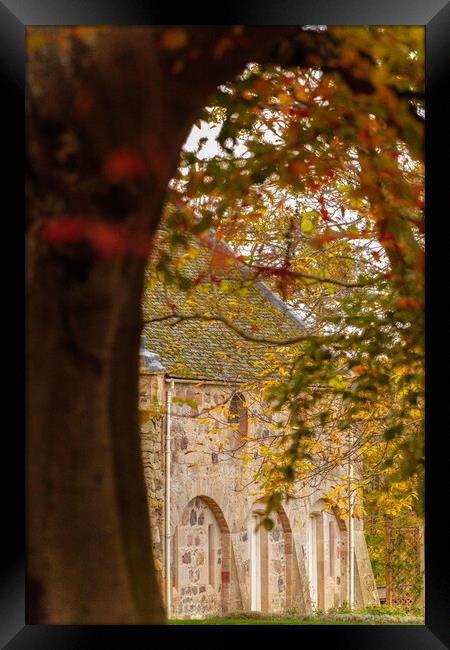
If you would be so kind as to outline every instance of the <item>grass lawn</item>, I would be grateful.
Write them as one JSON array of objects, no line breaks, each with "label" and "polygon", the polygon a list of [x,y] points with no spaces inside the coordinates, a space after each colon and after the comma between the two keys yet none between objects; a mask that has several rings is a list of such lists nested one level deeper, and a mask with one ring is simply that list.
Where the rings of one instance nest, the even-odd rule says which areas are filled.
[{"label": "grass lawn", "polygon": [[168,625],[423,625],[423,623],[400,622],[398,621],[393,622],[379,621],[367,621],[357,620],[351,621],[347,620],[345,621],[335,620],[335,621],[315,619],[307,620],[296,619],[281,620],[259,619],[231,619],[215,617],[217,618],[195,619],[171,619]]}]

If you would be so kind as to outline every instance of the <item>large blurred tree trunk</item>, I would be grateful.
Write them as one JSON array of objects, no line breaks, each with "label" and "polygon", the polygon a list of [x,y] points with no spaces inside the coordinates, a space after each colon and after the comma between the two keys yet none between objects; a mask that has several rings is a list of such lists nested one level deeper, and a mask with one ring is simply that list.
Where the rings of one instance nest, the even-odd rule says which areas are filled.
[{"label": "large blurred tree trunk", "polygon": [[250,28],[242,31],[219,27],[191,28],[176,31],[150,27],[52,30],[34,29],[28,33],[27,124],[27,193],[28,197],[27,248],[27,571],[27,623],[160,623],[165,619],[153,564],[146,498],[141,461],[137,410],[138,352],[141,323],[140,305],[145,267],[145,242],[157,228],[168,182],[175,171],[179,151],[203,105],[218,83],[232,78],[249,60],[266,60],[278,40],[292,28]]}]

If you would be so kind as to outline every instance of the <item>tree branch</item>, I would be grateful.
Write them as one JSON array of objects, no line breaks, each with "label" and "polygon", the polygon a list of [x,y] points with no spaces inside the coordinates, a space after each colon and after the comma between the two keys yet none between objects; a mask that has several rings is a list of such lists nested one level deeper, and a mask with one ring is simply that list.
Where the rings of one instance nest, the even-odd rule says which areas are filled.
[{"label": "tree branch", "polygon": [[168,321],[173,320],[169,325],[175,326],[181,322],[192,320],[200,320],[206,322],[221,322],[227,327],[232,330],[244,339],[251,342],[259,343],[276,346],[286,346],[295,344],[312,338],[310,334],[282,339],[273,339],[264,337],[254,336],[235,324],[225,316],[221,315],[212,316],[198,313],[186,314],[181,314],[176,312],[143,321],[145,325],[156,322]]}]

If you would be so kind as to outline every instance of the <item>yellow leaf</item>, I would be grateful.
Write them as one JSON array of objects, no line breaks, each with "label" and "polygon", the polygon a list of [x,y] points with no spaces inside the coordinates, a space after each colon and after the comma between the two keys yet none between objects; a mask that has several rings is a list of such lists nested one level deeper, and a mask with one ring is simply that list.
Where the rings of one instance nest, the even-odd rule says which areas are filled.
[{"label": "yellow leaf", "polygon": [[278,100],[282,106],[288,106],[292,104],[294,100],[293,100],[292,96],[286,93],[280,93],[278,96]]},{"label": "yellow leaf", "polygon": [[233,42],[230,38],[226,36],[219,40],[215,47],[213,51],[213,55],[214,59],[221,58],[227,50],[233,46]]},{"label": "yellow leaf", "polygon": [[294,92],[296,99],[302,102],[307,102],[309,98],[303,85],[295,81],[294,80],[293,86]]},{"label": "yellow leaf", "polygon": [[185,64],[184,60],[180,59],[177,59],[172,67],[171,72],[175,75],[180,73],[185,68]]},{"label": "yellow leaf", "polygon": [[30,53],[43,46],[43,45],[47,44],[49,39],[41,33],[32,31],[27,34],[26,42],[28,51]]},{"label": "yellow leaf", "polygon": [[188,36],[186,30],[178,27],[174,27],[166,30],[162,33],[160,44],[162,48],[167,49],[173,50],[182,48],[186,46],[188,42]]}]

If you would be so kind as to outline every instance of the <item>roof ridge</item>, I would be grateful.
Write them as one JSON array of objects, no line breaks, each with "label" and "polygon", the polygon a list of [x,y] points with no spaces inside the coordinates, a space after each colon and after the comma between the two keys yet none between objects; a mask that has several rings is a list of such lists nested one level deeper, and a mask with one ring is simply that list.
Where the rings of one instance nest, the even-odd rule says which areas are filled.
[{"label": "roof ridge", "polygon": [[[265,284],[263,280],[256,280],[255,285],[260,289],[262,294],[267,298],[272,305],[278,308],[300,328],[302,332],[307,332],[307,327],[305,323],[297,313],[293,310],[283,301]],[[202,238],[203,241],[207,241],[213,244],[221,246],[230,254],[234,261],[238,270],[245,276],[250,274],[250,269],[243,265],[235,256],[234,252],[228,244],[222,239],[212,240],[211,232],[215,233],[215,229],[210,229],[209,233],[205,234]]]}]

